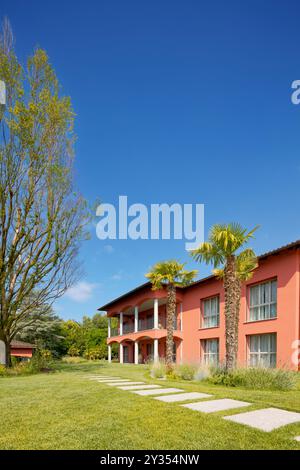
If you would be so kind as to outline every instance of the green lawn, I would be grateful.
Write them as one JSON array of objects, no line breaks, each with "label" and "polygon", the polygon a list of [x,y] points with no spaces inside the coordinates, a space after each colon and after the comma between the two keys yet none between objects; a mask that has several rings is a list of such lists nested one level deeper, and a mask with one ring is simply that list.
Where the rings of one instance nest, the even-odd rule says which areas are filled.
[{"label": "green lawn", "polygon": [[[0,449],[300,449],[300,444],[291,438],[300,434],[300,423],[290,425],[270,433],[259,431],[221,419],[222,415],[235,414],[238,410],[207,415],[183,408],[177,404],[167,404],[148,397],[143,397],[82,378],[85,373],[101,373],[150,382],[148,370],[146,366],[93,363],[85,363],[77,365],[64,365],[60,371],[52,374],[43,374],[24,377],[0,378],[0,410],[1,422]],[[253,403],[249,410],[264,407],[278,407],[294,411],[300,411],[300,390],[287,392],[254,391],[184,382],[151,380],[151,382],[171,386],[177,386],[187,391],[199,391],[211,393],[216,397],[241,399]]]}]

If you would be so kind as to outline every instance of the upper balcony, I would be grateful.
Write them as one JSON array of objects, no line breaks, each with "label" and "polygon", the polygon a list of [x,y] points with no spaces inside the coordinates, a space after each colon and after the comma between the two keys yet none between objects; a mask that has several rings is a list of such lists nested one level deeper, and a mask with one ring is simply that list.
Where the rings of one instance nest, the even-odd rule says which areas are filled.
[{"label": "upper balcony", "polygon": [[[109,316],[108,341],[110,343],[114,341],[119,342],[126,340],[136,341],[144,337],[155,338],[161,338],[167,335],[166,324],[166,298],[156,298],[152,299],[147,299],[139,305],[133,306],[129,306],[120,312],[115,312]],[[181,335],[182,318],[181,311],[182,309],[181,302],[177,302],[176,317],[174,320],[174,330],[180,338]],[[118,327],[111,328],[111,317],[118,318]]]}]

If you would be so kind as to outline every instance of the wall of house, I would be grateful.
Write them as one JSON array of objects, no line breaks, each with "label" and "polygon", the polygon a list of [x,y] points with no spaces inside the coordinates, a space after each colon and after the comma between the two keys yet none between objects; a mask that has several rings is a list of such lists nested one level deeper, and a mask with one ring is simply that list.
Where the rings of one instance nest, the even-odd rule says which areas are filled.
[{"label": "wall of house", "polygon": [[[285,366],[292,369],[298,369],[299,366],[293,363],[292,359],[295,349],[292,344],[299,339],[300,328],[299,323],[299,299],[300,295],[299,282],[299,275],[300,263],[299,250],[291,250],[262,260],[252,279],[243,286],[242,292],[239,327],[239,337],[238,360],[239,364],[243,365],[247,364],[248,350],[247,336],[255,334],[272,333],[277,333],[277,366]],[[225,358],[225,326],[224,303],[224,293],[222,282],[214,278],[189,288],[185,292],[183,298],[183,362],[198,362],[201,358],[201,339],[219,338],[219,351],[221,363]],[[249,289],[250,285],[268,280],[277,278],[277,319],[248,322]],[[203,299],[219,294],[220,300],[220,327],[208,328],[201,328],[201,307]]]}]

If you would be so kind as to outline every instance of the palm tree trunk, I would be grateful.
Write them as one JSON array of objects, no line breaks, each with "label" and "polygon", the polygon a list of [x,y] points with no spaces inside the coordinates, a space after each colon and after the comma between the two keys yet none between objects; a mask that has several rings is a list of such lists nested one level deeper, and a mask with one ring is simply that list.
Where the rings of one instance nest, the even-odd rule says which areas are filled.
[{"label": "palm tree trunk", "polygon": [[235,364],[236,366],[237,361],[238,347],[239,327],[240,306],[241,300],[241,283],[239,279],[237,277],[235,284],[235,296],[236,308],[234,321],[235,331],[234,346]]},{"label": "palm tree trunk", "polygon": [[237,326],[236,322],[237,300],[237,294],[235,268],[235,260],[234,256],[228,257],[224,272],[224,280],[225,302],[225,332],[226,354],[225,366],[228,371],[234,368],[236,364],[237,354]]},{"label": "palm tree trunk", "polygon": [[174,326],[174,320],[176,312],[176,287],[170,283],[167,287],[167,328],[166,351],[166,369],[169,373],[173,368],[173,346],[174,342],[173,338]]}]

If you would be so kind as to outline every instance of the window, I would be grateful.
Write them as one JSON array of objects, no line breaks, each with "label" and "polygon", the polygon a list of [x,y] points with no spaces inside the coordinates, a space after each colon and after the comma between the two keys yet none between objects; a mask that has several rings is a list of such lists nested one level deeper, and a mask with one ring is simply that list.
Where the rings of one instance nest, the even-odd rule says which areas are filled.
[{"label": "window", "polygon": [[219,326],[219,296],[216,296],[211,298],[203,300],[202,303],[202,328],[208,328],[215,327]]},{"label": "window", "polygon": [[276,318],[277,314],[277,280],[270,281],[255,285],[250,287],[249,308],[249,321],[255,321]]},{"label": "window", "polygon": [[272,367],[276,367],[276,332],[271,334],[253,335],[249,336],[249,365],[254,367],[257,366]]},{"label": "window", "polygon": [[207,340],[202,340],[203,344],[202,343],[203,351],[203,362],[206,364],[214,365],[218,364],[219,360],[219,340],[217,339],[205,339]]}]

